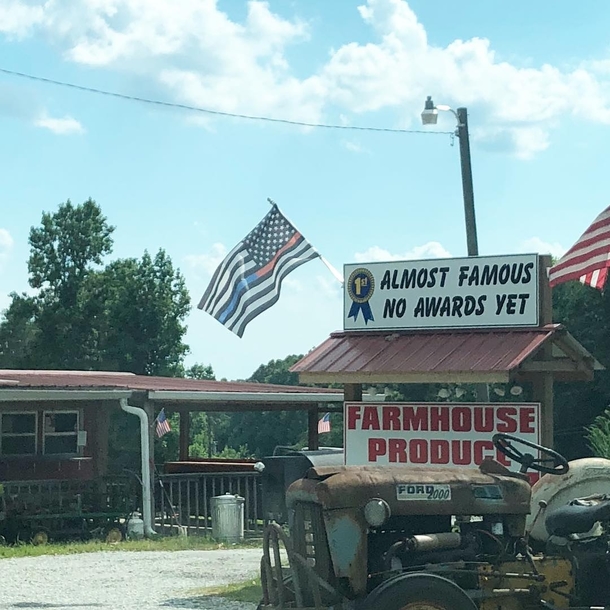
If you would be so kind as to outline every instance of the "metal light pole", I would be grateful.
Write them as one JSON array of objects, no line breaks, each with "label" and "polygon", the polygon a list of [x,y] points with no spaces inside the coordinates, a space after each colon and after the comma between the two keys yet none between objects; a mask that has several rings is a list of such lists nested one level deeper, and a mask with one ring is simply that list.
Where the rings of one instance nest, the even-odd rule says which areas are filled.
[{"label": "metal light pole", "polygon": [[448,106],[444,105],[435,105],[432,98],[428,96],[421,116],[423,125],[437,124],[439,110],[452,112],[457,120],[457,124],[455,134],[459,140],[461,170],[463,193],[468,256],[479,256],[475,210],[471,160],[467,112],[466,108],[458,108],[457,112]]},{"label": "metal light pole", "polygon": [[[472,172],[468,126],[467,109],[463,107],[457,109],[457,112],[447,105],[435,105],[432,99],[429,95],[425,102],[425,106],[421,116],[423,125],[432,125],[437,123],[439,110],[452,112],[457,120],[457,124],[455,134],[459,140],[464,207],[468,256],[479,256],[477,235]],[[489,388],[487,384],[475,384],[475,392],[479,402],[489,402]]]}]

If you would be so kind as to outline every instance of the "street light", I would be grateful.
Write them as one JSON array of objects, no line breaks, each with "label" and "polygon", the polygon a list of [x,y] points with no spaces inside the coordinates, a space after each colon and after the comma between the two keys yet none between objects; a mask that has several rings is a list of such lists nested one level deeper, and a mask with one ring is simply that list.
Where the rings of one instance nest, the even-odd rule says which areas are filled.
[{"label": "street light", "polygon": [[[455,134],[459,138],[464,207],[468,256],[479,256],[477,235],[471,162],[467,114],[467,109],[462,107],[456,111],[446,105],[435,105],[431,96],[427,96],[421,116],[423,125],[437,125],[439,111],[449,111],[455,116],[457,123]],[[487,384],[475,384],[475,392],[479,402],[489,402],[489,389]]]},{"label": "street light", "polygon": [[436,125],[438,120],[438,111],[449,111],[456,117],[457,123],[455,135],[459,138],[462,181],[468,256],[479,256],[477,236],[472,173],[467,115],[467,108],[458,108],[457,112],[447,105],[435,105],[432,99],[429,95],[425,102],[425,106],[421,116],[423,125]]}]

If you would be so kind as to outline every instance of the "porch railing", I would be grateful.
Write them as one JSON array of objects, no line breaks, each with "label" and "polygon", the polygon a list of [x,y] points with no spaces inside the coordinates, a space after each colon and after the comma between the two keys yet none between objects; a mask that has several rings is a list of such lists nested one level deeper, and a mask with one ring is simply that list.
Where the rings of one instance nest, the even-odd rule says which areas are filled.
[{"label": "porch railing", "polygon": [[263,519],[262,514],[260,474],[255,471],[244,473],[229,473],[163,474],[159,476],[155,492],[157,524],[162,531],[178,526],[187,528],[189,534],[202,535],[211,535],[212,524],[211,498],[227,493],[239,495],[245,499],[244,508],[244,527],[246,536],[255,536],[262,531]]}]

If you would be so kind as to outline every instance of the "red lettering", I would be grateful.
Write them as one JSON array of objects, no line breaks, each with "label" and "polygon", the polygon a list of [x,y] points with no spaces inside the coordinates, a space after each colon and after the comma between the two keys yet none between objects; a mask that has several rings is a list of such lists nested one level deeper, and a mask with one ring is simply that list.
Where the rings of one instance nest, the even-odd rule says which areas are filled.
[{"label": "red lettering", "polygon": [[356,430],[356,423],[360,418],[360,406],[355,405],[348,407],[348,430]]},{"label": "red lettering", "polygon": [[430,429],[433,431],[449,431],[449,411],[448,407],[430,407]]},{"label": "red lettering", "polygon": [[386,454],[386,443],[385,439],[377,438],[370,438],[368,442],[368,462],[376,462],[378,457],[382,456]]},{"label": "red lettering", "polygon": [[[486,457],[493,457],[494,446],[492,441],[474,441],[474,461],[475,465],[480,465]],[[484,451],[490,451],[492,455],[484,455]]]},{"label": "red lettering", "polygon": [[494,427],[494,407],[474,407],[474,430],[477,432],[492,432]]},{"label": "red lettering", "polygon": [[388,448],[389,462],[407,463],[407,441],[404,439],[389,439],[388,444]]},{"label": "red lettering", "polygon": [[382,407],[383,430],[400,430],[400,411],[399,407]]},{"label": "red lettering", "polygon": [[452,463],[455,465],[467,465],[471,464],[472,460],[471,451],[472,449],[470,441],[459,441],[455,440],[451,442],[452,448]]},{"label": "red lettering", "polygon": [[521,433],[534,433],[535,431],[533,424],[535,417],[535,412],[534,408],[520,408],[519,419],[520,424],[519,428]]},{"label": "red lettering", "polygon": [[427,407],[419,407],[405,406],[403,409],[403,429],[416,431],[423,430],[428,431],[428,411]]},{"label": "red lettering", "polygon": [[366,406],[364,409],[362,421],[362,430],[380,430],[379,414],[378,413],[377,407]]},{"label": "red lettering", "polygon": [[470,408],[466,407],[453,407],[451,415],[452,425],[453,431],[458,432],[470,432],[472,425],[471,416],[471,412]]},{"label": "red lettering", "polygon": [[497,410],[497,417],[499,421],[497,427],[497,431],[503,433],[513,433],[517,431],[517,424],[516,420],[517,412],[515,408],[511,407],[502,407]]},{"label": "red lettering", "polygon": [[411,463],[418,464],[423,464],[428,462],[428,445],[426,440],[422,439],[412,439],[409,444],[409,455]]},{"label": "red lettering", "polygon": [[449,442],[445,440],[432,440],[430,443],[430,456],[432,464],[449,464],[450,460],[450,449]]}]

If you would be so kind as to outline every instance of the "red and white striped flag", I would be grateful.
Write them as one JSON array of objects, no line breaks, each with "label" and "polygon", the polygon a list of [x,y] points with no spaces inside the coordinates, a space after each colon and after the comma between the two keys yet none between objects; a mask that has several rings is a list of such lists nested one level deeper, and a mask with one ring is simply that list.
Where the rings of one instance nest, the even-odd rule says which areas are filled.
[{"label": "red and white striped flag", "polygon": [[551,286],[572,280],[577,280],[594,288],[602,290],[607,278],[610,265],[610,206],[601,213],[579,239],[558,262],[549,270],[549,281]]},{"label": "red and white striped flag", "polygon": [[319,434],[323,433],[327,433],[330,432],[331,428],[330,419],[330,413],[327,413],[319,420],[318,425],[318,432]]},{"label": "red and white striped flag", "polygon": [[171,428],[168,420],[166,416],[163,408],[162,408],[156,419],[156,435],[160,438],[171,431]]}]

